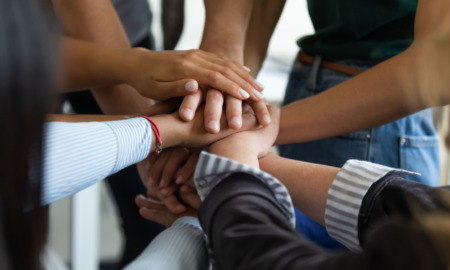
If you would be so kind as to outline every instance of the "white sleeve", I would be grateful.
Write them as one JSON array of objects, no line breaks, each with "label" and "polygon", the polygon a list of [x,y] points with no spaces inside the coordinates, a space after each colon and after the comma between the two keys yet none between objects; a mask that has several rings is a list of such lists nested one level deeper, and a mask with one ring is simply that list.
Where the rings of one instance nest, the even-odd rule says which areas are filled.
[{"label": "white sleeve", "polygon": [[143,118],[134,118],[125,120],[102,122],[83,122],[79,123],[49,122],[45,124],[43,156],[42,187],[42,205],[47,204],[71,195],[96,183],[108,176],[147,157],[151,148],[152,131],[149,122]]},{"label": "white sleeve", "polygon": [[204,234],[200,226],[198,219],[194,217],[181,217],[174,222],[172,226],[160,233],[137,258],[124,268],[124,270],[183,270],[187,269],[204,270],[210,269],[210,265],[207,251],[204,240]]},{"label": "white sleeve", "polygon": [[326,204],[325,221],[327,231],[329,235],[344,245],[349,249],[353,251],[360,251],[361,249],[358,232],[358,223],[361,205],[365,195],[372,185],[388,174],[396,173],[397,174],[418,174],[411,172],[393,168],[365,161],[355,160],[348,160],[341,169],[334,180],[329,190]]}]

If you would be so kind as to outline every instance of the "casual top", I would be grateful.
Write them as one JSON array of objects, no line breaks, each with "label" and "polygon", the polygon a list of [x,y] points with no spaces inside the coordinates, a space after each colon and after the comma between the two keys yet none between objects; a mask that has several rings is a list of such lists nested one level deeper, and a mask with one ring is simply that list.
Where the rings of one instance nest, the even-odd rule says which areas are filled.
[{"label": "casual top", "polygon": [[126,167],[141,161],[147,157],[151,148],[152,130],[149,121],[143,118],[133,118],[119,121],[72,123],[60,122],[51,122],[45,123],[45,129],[43,155],[42,205],[45,205],[74,194],[100,181],[110,175]]},{"label": "casual top", "polygon": [[131,44],[136,44],[143,40],[147,36],[149,35],[152,21],[152,15],[149,4],[147,0],[111,0],[117,12],[124,27]]},{"label": "casual top", "polygon": [[308,54],[319,54],[326,58],[343,59],[384,60],[404,51],[411,43],[413,39],[415,13],[417,5],[417,0],[392,0],[388,1],[372,0],[343,0],[339,1],[331,0],[308,0],[308,9],[315,30],[315,34],[298,39],[298,44]]}]

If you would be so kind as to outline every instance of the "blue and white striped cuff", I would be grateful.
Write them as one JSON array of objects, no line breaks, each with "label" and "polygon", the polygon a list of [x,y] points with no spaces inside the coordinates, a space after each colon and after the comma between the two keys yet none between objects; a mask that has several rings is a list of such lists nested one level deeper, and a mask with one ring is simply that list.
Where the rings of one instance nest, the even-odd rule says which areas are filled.
[{"label": "blue and white striped cuff", "polygon": [[212,189],[225,178],[231,174],[239,172],[249,173],[257,177],[270,189],[278,202],[282,207],[286,216],[294,228],[295,226],[295,218],[293,204],[290,196],[285,186],[274,177],[267,173],[244,164],[222,157],[202,151],[200,155],[194,175],[194,179],[198,194],[199,194],[202,201],[206,198]]},{"label": "blue and white striped cuff", "polygon": [[358,232],[358,219],[362,202],[365,195],[374,182],[379,180],[388,174],[418,174],[400,169],[396,169],[381,165],[359,160],[348,160],[337,175],[333,182],[331,187],[328,192],[325,216],[325,223],[327,231],[331,236],[352,251],[360,251],[361,249]]}]

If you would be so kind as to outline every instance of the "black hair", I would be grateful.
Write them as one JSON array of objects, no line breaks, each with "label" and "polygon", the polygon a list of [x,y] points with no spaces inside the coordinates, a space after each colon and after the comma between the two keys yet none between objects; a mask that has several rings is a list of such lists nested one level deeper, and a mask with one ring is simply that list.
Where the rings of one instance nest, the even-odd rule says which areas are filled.
[{"label": "black hair", "polygon": [[[40,252],[46,238],[47,218],[44,208],[40,207],[43,124],[45,116],[49,107],[50,95],[55,85],[55,74],[57,63],[54,43],[48,31],[46,20],[42,13],[41,1],[29,0],[0,0],[0,180],[0,208],[1,238],[6,243],[1,243],[0,247],[4,247],[10,262],[4,262],[14,269],[40,269],[39,258]],[[1,260],[7,259],[3,255]]]}]

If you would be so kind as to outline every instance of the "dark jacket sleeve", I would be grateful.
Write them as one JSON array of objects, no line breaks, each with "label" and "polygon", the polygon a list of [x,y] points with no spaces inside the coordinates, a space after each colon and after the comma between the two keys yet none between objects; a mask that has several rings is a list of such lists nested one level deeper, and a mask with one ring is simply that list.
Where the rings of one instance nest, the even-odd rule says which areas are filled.
[{"label": "dark jacket sleeve", "polygon": [[266,270],[297,269],[308,270],[319,269],[323,270],[368,269],[380,270],[395,269],[447,269],[439,260],[427,236],[418,224],[411,224],[403,219],[381,219],[368,234],[364,253],[353,253],[349,251],[333,252],[324,250],[308,240],[294,230],[291,224],[285,216],[269,188],[253,175],[242,173],[237,173],[229,176],[216,186],[205,200],[199,210],[200,223],[208,237],[208,243],[213,252],[213,256],[217,268],[223,270],[234,270],[249,269]]},{"label": "dark jacket sleeve", "polygon": [[218,268],[223,270],[256,269],[260,270],[295,269],[362,269],[362,256],[348,252],[342,253],[330,253],[313,244],[296,232],[286,217],[269,189],[258,179],[254,176],[242,173],[236,173],[225,179],[214,188],[199,209],[199,217],[201,225],[208,236],[210,246],[214,253],[214,259]]}]

